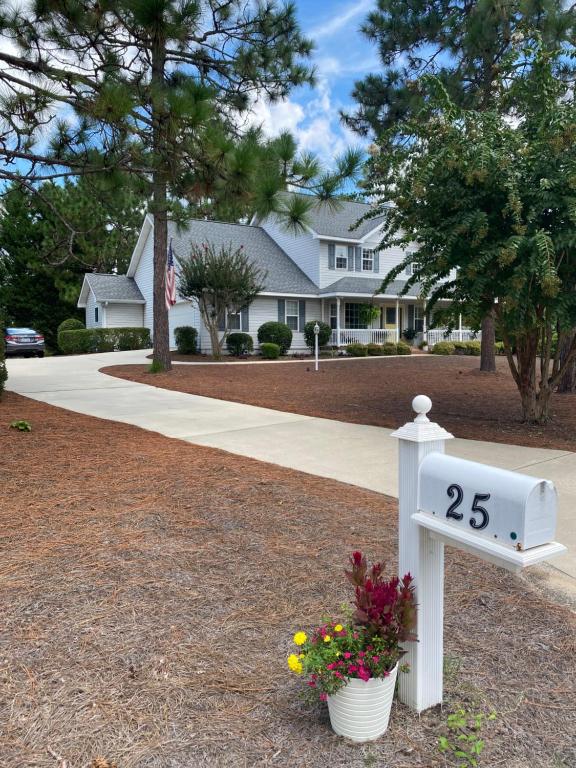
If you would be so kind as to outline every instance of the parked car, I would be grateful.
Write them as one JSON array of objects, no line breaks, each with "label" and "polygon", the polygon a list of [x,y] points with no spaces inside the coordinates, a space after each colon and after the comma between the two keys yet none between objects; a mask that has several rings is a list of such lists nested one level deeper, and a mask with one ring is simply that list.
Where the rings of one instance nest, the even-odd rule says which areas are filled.
[{"label": "parked car", "polygon": [[33,329],[27,328],[18,328],[10,327],[5,329],[4,335],[6,356],[13,355],[35,356],[44,357],[45,347],[44,336]]}]

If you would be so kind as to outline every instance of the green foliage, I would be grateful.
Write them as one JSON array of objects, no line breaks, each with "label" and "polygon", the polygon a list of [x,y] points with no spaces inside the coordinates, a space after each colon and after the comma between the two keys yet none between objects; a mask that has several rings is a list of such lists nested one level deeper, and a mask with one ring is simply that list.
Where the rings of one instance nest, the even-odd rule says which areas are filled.
[{"label": "green foliage", "polygon": [[450,759],[451,763],[459,768],[477,768],[480,764],[480,757],[484,749],[485,743],[481,736],[481,732],[486,723],[496,720],[496,714],[492,712],[486,716],[482,713],[473,713],[463,709],[459,709],[448,715],[446,727],[447,733],[438,739],[438,748],[440,752]]},{"label": "green foliage", "polygon": [[368,356],[368,346],[364,344],[356,343],[351,343],[346,346],[346,351],[349,356],[356,357],[364,357]]},{"label": "green foliage", "polygon": [[476,340],[472,340],[465,342],[466,346],[466,354],[473,356],[481,356],[481,342]]},{"label": "green foliage", "polygon": [[501,356],[506,354],[504,344],[503,342],[496,342],[495,345],[495,354]]},{"label": "green foliage", "polygon": [[124,351],[138,349],[145,349],[151,346],[150,331],[146,328],[128,328],[98,328],[61,331],[58,335],[58,346],[63,354],[83,354],[101,352],[108,352],[117,350]]},{"label": "green foliage", "polygon": [[382,354],[386,356],[392,356],[398,354],[398,345],[393,342],[387,342],[382,345]]},{"label": "green foliage", "polygon": [[180,326],[174,329],[174,335],[178,353],[186,355],[195,355],[197,352],[197,345],[198,333],[197,329],[191,326]]},{"label": "green foliage", "polygon": [[405,340],[409,342],[413,342],[417,335],[417,331],[413,328],[407,328],[403,330],[402,335]]},{"label": "green foliage", "polygon": [[0,315],[0,400],[5,387],[8,376],[7,370],[5,362],[5,348],[4,335],[2,331],[4,324],[1,312]]},{"label": "green foliage", "polygon": [[273,343],[278,345],[282,355],[286,354],[290,348],[292,343],[292,330],[284,323],[273,321],[268,321],[258,328],[257,336],[259,344],[266,343]]},{"label": "green foliage", "polygon": [[180,295],[188,299],[197,301],[202,319],[210,335],[213,356],[217,359],[221,358],[222,344],[228,334],[228,318],[230,314],[237,314],[244,308],[248,307],[263,288],[266,274],[250,257],[245,251],[243,246],[234,249],[231,245],[217,247],[210,242],[199,245],[193,244],[190,255],[179,259],[180,267],[178,281]]},{"label": "green foliage", "polygon": [[452,342],[445,341],[441,342],[437,342],[430,350],[432,354],[439,355],[451,355],[455,354],[456,349],[454,344]]},{"label": "green foliage", "polygon": [[80,320],[76,318],[67,318],[58,325],[57,332],[60,333],[61,331],[85,329],[85,324]]},{"label": "green foliage", "polygon": [[317,323],[319,327],[318,342],[319,348],[326,346],[330,340],[332,332],[331,326],[321,321],[314,321],[314,320],[306,323],[304,327],[304,338],[307,345],[313,353],[315,348],[315,339],[314,328]]},{"label": "green foliage", "polygon": [[281,354],[281,349],[280,345],[272,342],[262,342],[259,347],[261,355],[266,359],[274,360],[279,358]]},{"label": "green foliage", "polygon": [[408,355],[412,354],[412,350],[409,344],[406,343],[402,341],[401,341],[396,344],[397,350],[397,354],[400,355]]},{"label": "green foliage", "polygon": [[156,360],[149,365],[147,371],[148,373],[155,374],[165,372],[165,368],[160,361]]},{"label": "green foliage", "polygon": [[227,335],[226,343],[229,354],[238,357],[245,355],[253,351],[253,339],[248,333],[238,332],[234,332]]},{"label": "green foliage", "polygon": [[[489,313],[494,313],[499,334],[507,347],[516,351],[510,360],[511,372],[521,394],[524,420],[541,423],[548,419],[550,397],[567,365],[576,358],[576,340],[561,365],[558,350],[576,324],[576,254],[573,217],[576,194],[576,105],[569,87],[558,74],[562,66],[561,54],[549,55],[538,47],[522,49],[509,67],[525,66],[525,77],[510,84],[503,69],[489,109],[471,110],[458,107],[437,79],[424,79],[420,84],[427,97],[427,108],[415,119],[407,120],[401,129],[412,138],[407,142],[394,142],[392,134],[383,138],[371,164],[373,190],[387,207],[381,247],[404,246],[417,241],[419,247],[384,277],[383,287],[399,276],[410,260],[415,270],[404,286],[404,295],[418,284],[423,295],[429,295],[429,310],[445,299],[453,323],[463,309],[474,327]],[[559,330],[559,343],[554,345],[554,331]]]},{"label": "green foliage", "polygon": [[[362,27],[363,34],[377,49],[381,64],[376,72],[355,83],[353,95],[359,106],[356,112],[345,117],[349,126],[363,134],[368,132],[378,136],[389,129],[402,136],[404,118],[417,115],[424,105],[426,94],[419,86],[418,79],[427,74],[436,74],[455,103],[462,106],[483,108],[489,103],[495,78],[509,60],[520,40],[527,42],[543,39],[550,50],[573,41],[573,10],[559,0],[547,3],[544,11],[541,5],[513,0],[497,7],[492,3],[467,3],[457,0],[441,4],[420,2],[415,0],[399,3],[394,0],[379,0]],[[567,76],[572,69],[572,62],[566,60],[562,67]],[[522,74],[522,69],[510,73],[512,77]]]},{"label": "green foliage", "polygon": [[28,421],[24,420],[15,420],[10,423],[10,428],[20,431],[24,432],[28,432],[32,431],[32,426]]},{"label": "green foliage", "polygon": [[373,321],[378,319],[380,316],[380,309],[378,306],[371,304],[360,304],[358,308],[359,318],[361,326],[370,327]]},{"label": "green foliage", "polygon": [[384,354],[382,345],[375,343],[369,343],[367,346],[367,352],[368,356],[380,356]]}]

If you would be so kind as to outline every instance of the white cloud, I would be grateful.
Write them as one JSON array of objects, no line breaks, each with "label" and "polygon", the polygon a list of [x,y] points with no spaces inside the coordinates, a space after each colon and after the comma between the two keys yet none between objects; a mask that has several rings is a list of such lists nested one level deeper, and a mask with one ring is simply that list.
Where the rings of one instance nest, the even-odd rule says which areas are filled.
[{"label": "white cloud", "polygon": [[318,27],[309,31],[308,34],[316,40],[329,37],[344,29],[353,19],[362,14],[363,15],[373,8],[374,4],[374,0],[360,0],[360,2],[352,2],[349,6],[334,14],[332,19]]}]

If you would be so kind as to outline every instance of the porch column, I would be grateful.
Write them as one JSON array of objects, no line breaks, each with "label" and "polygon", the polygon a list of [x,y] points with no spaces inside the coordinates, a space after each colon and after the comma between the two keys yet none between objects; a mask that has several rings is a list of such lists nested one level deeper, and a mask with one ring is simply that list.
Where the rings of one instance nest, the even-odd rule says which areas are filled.
[{"label": "porch column", "polygon": [[427,343],[427,318],[426,303],[424,300],[423,305],[423,341],[426,345]]},{"label": "porch column", "polygon": [[396,332],[395,330],[396,336],[395,341],[399,343],[400,337],[400,329],[399,308],[399,301],[397,298],[396,303],[396,310],[395,314],[396,318]]},{"label": "porch column", "polygon": [[336,315],[337,319],[337,347],[339,348],[341,344],[340,325],[340,307],[341,301],[339,297],[336,300],[337,307],[337,311]]},{"label": "porch column", "polygon": [[462,332],[462,316],[463,315],[459,314],[459,330],[458,334],[459,338],[459,341],[462,342],[463,335]]}]

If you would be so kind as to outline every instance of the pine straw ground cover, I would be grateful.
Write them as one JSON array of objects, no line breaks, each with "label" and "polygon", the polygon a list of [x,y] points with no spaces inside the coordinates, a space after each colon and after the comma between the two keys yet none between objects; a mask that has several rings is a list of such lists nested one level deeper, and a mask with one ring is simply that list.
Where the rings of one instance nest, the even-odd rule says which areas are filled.
[{"label": "pine straw ground cover", "polygon": [[[0,638],[0,765],[7,768],[81,768],[93,765],[144,768],[249,767],[253,766],[418,768],[445,765],[435,746],[447,714],[436,709],[419,716],[396,704],[387,736],[370,746],[354,746],[331,734],[325,709],[300,702],[301,681],[289,673],[285,663],[294,629],[311,627],[324,612],[335,613],[348,596],[341,569],[350,550],[361,547],[372,558],[385,558],[394,569],[396,528],[394,501],[371,492],[180,442],[124,425],[82,416],[8,394],[0,404],[0,473],[2,478],[0,586],[3,610]],[[484,729],[487,744],[482,766],[511,768],[576,766],[575,616],[567,609],[546,600],[535,585],[453,552],[447,557],[446,637],[446,708],[462,705],[474,711],[496,709],[499,718]],[[29,434],[7,428],[12,419],[27,419],[33,427]]]},{"label": "pine straw ground cover", "polygon": [[497,374],[479,373],[479,357],[421,355],[401,358],[366,358],[323,362],[317,374],[311,361],[283,364],[176,366],[169,373],[149,374],[146,366],[128,365],[103,368],[104,373],[169,389],[330,419],[393,428],[412,419],[411,400],[416,394],[426,394],[433,399],[432,418],[458,437],[521,445],[576,451],[576,394],[555,395],[552,400],[550,424],[535,427],[521,423],[520,398],[504,358],[497,358]]}]

